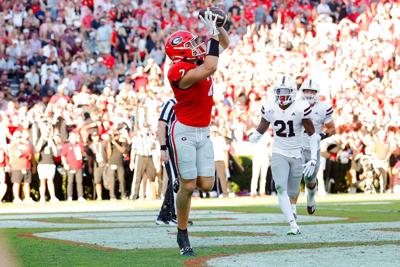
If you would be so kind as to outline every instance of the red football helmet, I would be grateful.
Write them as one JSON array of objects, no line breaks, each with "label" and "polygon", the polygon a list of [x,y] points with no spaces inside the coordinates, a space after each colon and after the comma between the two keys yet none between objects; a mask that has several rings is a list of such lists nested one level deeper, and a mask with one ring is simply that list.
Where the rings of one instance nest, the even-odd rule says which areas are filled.
[{"label": "red football helmet", "polygon": [[198,36],[195,35],[190,32],[181,30],[174,33],[168,38],[165,45],[165,49],[166,53],[170,59],[174,61],[177,60],[192,60],[203,59],[205,52],[205,43],[197,43]]}]

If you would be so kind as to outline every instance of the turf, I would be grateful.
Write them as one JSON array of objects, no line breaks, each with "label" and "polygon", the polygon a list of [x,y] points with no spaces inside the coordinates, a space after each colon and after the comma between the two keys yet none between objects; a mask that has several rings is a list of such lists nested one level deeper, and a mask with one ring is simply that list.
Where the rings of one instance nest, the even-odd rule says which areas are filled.
[{"label": "turf", "polygon": [[[20,260],[21,266],[114,266],[183,266],[188,259],[178,255],[177,249],[118,250],[99,249],[93,246],[86,246],[82,244],[73,244],[55,240],[46,240],[27,237],[32,233],[64,230],[66,229],[14,229],[10,228],[0,230],[7,240],[16,258]],[[326,216],[340,217],[344,219],[328,223],[380,222],[400,221],[400,200],[387,204],[362,205],[356,204],[345,205],[338,203],[323,203],[318,208],[316,216]],[[378,241],[331,243],[318,243],[302,244],[296,243],[288,244],[215,246],[197,248],[196,252],[199,257],[211,257],[219,255],[230,255],[236,253],[276,250],[342,246],[400,244],[400,240],[393,241]],[[233,206],[231,207],[207,207],[201,209],[214,210],[237,211],[252,213],[280,213],[278,207],[272,206]],[[241,232],[239,226],[237,231],[227,232],[223,234],[212,232],[194,232],[194,234],[204,236],[217,236],[222,238],[226,236],[238,236],[251,235],[252,233]],[[68,222],[83,223],[80,219],[65,218],[49,219],[45,221],[58,222]],[[299,214],[306,215],[305,207],[300,206],[298,210]],[[304,224],[319,224],[324,222],[301,223]],[[186,262],[186,266],[195,266],[191,262]],[[393,231],[399,231],[398,227],[393,229]]]}]

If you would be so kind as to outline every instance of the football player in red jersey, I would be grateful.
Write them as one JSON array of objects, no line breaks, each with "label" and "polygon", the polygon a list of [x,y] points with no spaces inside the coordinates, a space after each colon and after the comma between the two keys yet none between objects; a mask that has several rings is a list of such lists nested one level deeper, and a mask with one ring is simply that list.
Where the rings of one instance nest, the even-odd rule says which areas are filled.
[{"label": "football player in red jersey", "polygon": [[204,17],[200,17],[206,28],[210,37],[206,44],[196,42],[197,36],[187,31],[178,31],[172,34],[166,41],[165,49],[168,56],[173,61],[168,73],[168,78],[177,101],[174,107],[176,119],[171,128],[171,143],[174,151],[180,182],[180,186],[176,201],[178,225],[177,241],[180,248],[181,255],[190,256],[195,255],[189,241],[187,229],[188,221],[191,205],[191,196],[196,187],[206,192],[210,191],[213,187],[215,180],[214,158],[213,147],[210,139],[209,126],[211,118],[211,111],[213,104],[213,81],[211,77],[217,68],[220,47],[225,48],[229,45],[229,38],[224,28],[216,26],[216,18],[211,11],[206,11]]}]

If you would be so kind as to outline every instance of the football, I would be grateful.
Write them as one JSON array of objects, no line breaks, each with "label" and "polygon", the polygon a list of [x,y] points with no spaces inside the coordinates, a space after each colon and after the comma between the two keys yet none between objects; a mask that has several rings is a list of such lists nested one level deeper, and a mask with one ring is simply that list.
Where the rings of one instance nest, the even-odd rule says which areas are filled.
[{"label": "football", "polygon": [[206,11],[209,10],[212,12],[213,16],[213,18],[217,17],[217,21],[216,23],[218,27],[224,27],[229,20],[229,19],[228,15],[221,9],[216,7],[208,7],[210,8],[205,8],[200,10],[198,15],[204,17]]}]

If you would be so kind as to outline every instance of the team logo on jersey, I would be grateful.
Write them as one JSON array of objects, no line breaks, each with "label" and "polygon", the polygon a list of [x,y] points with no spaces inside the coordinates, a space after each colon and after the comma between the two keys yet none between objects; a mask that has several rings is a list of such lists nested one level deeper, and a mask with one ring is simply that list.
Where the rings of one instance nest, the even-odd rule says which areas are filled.
[{"label": "team logo on jersey", "polygon": [[188,139],[186,137],[182,137],[181,139],[182,141],[186,141]]},{"label": "team logo on jersey", "polygon": [[290,115],[295,116],[296,114],[294,112]]},{"label": "team logo on jersey", "polygon": [[173,45],[177,45],[183,42],[181,41],[183,40],[181,36],[178,36],[172,40],[171,43]]}]

